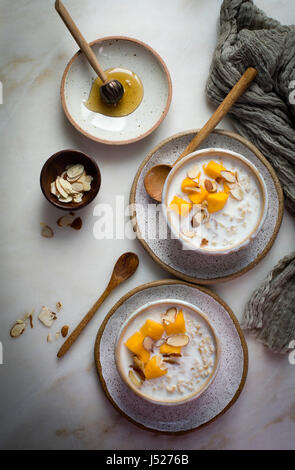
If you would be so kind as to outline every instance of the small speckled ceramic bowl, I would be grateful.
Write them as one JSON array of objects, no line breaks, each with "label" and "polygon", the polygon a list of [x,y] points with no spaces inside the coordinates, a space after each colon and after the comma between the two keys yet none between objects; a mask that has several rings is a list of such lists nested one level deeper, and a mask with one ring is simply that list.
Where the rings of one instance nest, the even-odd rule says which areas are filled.
[{"label": "small speckled ceramic bowl", "polygon": [[[162,405],[177,405],[188,402],[201,396],[206,389],[210,386],[216,375],[218,369],[220,356],[220,343],[214,329],[209,321],[208,317],[199,311],[196,306],[187,302],[174,299],[164,299],[158,301],[150,302],[144,305],[131,314],[122,326],[119,332],[115,350],[115,359],[117,368],[123,380],[134,393],[149,402]],[[175,307],[179,309],[184,309],[197,318],[197,321],[201,322],[209,330],[214,342],[215,352],[215,360],[211,374],[204,381],[201,387],[191,393],[187,393],[184,397],[175,399],[171,398],[166,400],[157,398],[141,391],[141,389],[132,383],[128,375],[127,366],[133,361],[129,359],[130,353],[124,343],[127,335],[129,336],[128,330],[133,327],[137,331],[149,316],[149,312],[151,312],[151,318],[159,309],[164,313],[168,308]],[[171,367],[180,367],[176,365]],[[155,381],[159,379],[151,379]]]},{"label": "small speckled ceramic bowl", "polygon": [[[171,170],[165,182],[162,194],[162,208],[164,217],[172,233],[181,243],[184,249],[210,255],[225,255],[236,252],[249,244],[249,242],[255,238],[259,232],[264,222],[267,213],[268,205],[268,197],[266,185],[262,176],[256,167],[245,157],[235,152],[229,150],[216,148],[208,148],[199,150],[188,155],[179,161]],[[193,243],[188,240],[183,238],[172,222],[168,207],[168,192],[171,184],[177,173],[182,170],[183,166],[189,162],[197,164],[199,160],[209,157],[213,159],[218,157],[229,158],[241,162],[248,168],[258,184],[261,196],[261,206],[258,220],[254,228],[244,239],[229,247],[226,246],[224,249],[213,249],[207,246],[198,248]]]},{"label": "small speckled ceramic bowl", "polygon": [[172,95],[172,88],[170,74],[165,64],[159,55],[151,48],[143,42],[128,37],[112,36],[96,40],[90,44],[104,70],[115,67],[121,67],[137,74],[143,84],[144,95],[141,103],[135,111],[125,117],[110,117],[90,111],[84,104],[89,95],[93,81],[98,78],[84,56],[80,51],[74,55],[66,67],[61,84],[61,99],[66,116],[75,128],[92,140],[106,144],[117,145],[128,144],[140,140],[148,135],[156,129],[164,119],[169,109]]}]

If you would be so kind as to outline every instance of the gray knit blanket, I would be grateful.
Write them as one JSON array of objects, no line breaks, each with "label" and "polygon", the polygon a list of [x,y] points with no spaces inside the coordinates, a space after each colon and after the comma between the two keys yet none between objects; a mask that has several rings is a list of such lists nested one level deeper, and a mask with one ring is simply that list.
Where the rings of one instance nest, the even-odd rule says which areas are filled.
[{"label": "gray knit blanket", "polygon": [[249,0],[224,0],[221,8],[220,19],[220,30],[218,43],[214,53],[209,76],[206,86],[207,97],[216,104],[219,104],[249,66],[255,67],[258,73],[254,81],[249,88],[233,107],[230,112],[237,132],[247,138],[254,143],[275,169],[284,190],[286,207],[295,217],[295,26],[283,26],[277,21],[268,17]]}]

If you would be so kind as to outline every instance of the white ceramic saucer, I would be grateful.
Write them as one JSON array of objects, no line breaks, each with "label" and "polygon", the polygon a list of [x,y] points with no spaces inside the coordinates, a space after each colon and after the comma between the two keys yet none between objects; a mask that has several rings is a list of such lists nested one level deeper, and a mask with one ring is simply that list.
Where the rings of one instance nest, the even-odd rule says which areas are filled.
[{"label": "white ceramic saucer", "polygon": [[114,67],[121,67],[136,73],[141,80],[144,88],[143,100],[137,109],[130,115],[118,118],[105,116],[91,111],[82,103],[87,101],[92,84],[97,77],[95,73],[81,52],[76,53],[66,67],[61,84],[61,99],[66,116],[76,129],[91,139],[95,141],[107,144],[118,145],[126,144],[140,140],[148,135],[158,127],[165,117],[170,107],[172,92],[171,78],[165,63],[155,51],[143,42],[128,37],[110,36],[90,43],[104,70]]},{"label": "white ceramic saucer", "polygon": [[[107,397],[116,409],[125,417],[135,424],[147,430],[172,434],[184,433],[201,427],[211,422],[230,408],[239,396],[245,383],[248,367],[248,353],[246,343],[238,321],[228,306],[216,295],[204,288],[199,287],[177,280],[163,280],[142,285],[131,291],[118,301],[106,317],[99,330],[95,345],[95,360],[100,380]],[[172,405],[168,406],[151,403],[135,394],[125,383],[118,372],[115,361],[115,348],[119,332],[123,325],[133,312],[145,304],[162,299],[173,299],[184,300],[194,305],[207,317],[215,331],[220,343],[220,353],[219,366],[214,380],[201,396],[181,405]]]},{"label": "white ceramic saucer", "polygon": [[[132,218],[138,239],[146,250],[161,267],[177,277],[187,281],[202,284],[210,284],[230,280],[243,274],[255,266],[268,252],[273,244],[281,224],[283,213],[283,193],[278,179],[272,167],[255,146],[239,135],[228,131],[214,130],[199,148],[223,148],[241,154],[253,163],[263,177],[267,189],[268,199],[268,210],[263,224],[257,236],[246,246],[239,250],[225,256],[201,254],[192,250],[184,250],[178,239],[171,239],[167,224],[158,204],[146,194],[143,181],[145,174],[153,165],[161,163],[173,164],[198,130],[182,132],[173,136],[162,142],[154,149],[150,153],[142,163],[135,177],[131,192],[130,201],[133,207]],[[157,219],[157,224],[150,224]],[[149,229],[154,226],[155,230]]]}]

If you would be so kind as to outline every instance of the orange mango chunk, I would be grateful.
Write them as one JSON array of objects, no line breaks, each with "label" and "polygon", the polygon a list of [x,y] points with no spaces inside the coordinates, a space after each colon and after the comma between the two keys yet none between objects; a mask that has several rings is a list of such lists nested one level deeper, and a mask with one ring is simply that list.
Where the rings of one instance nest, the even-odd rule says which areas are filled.
[{"label": "orange mango chunk", "polygon": [[185,200],[175,195],[169,206],[169,208],[173,210],[183,217],[187,216],[192,208],[192,204]]},{"label": "orange mango chunk", "polygon": [[223,165],[212,160],[206,165],[208,166],[203,166],[204,171],[206,174],[208,176],[214,179],[221,177],[221,171],[225,171],[226,169]]},{"label": "orange mango chunk", "polygon": [[163,354],[181,354],[181,347],[177,347],[168,345],[169,344],[164,343],[164,344],[160,346],[160,353]]},{"label": "orange mango chunk", "polygon": [[230,188],[226,182],[226,181],[223,182],[224,192],[229,193],[230,192]]},{"label": "orange mango chunk", "polygon": [[161,368],[162,362],[162,360],[160,356],[153,356],[147,363],[145,366],[144,371],[145,376],[147,380],[157,378],[162,376],[166,374],[167,373],[167,369],[163,369]]},{"label": "orange mango chunk", "polygon": [[194,188],[198,186],[198,182],[197,184],[195,181],[188,177],[187,177],[182,181],[181,188],[182,192],[186,193],[190,193],[189,189],[184,189],[186,188],[190,188],[190,187]]},{"label": "orange mango chunk", "polygon": [[164,330],[164,326],[162,324],[150,319],[147,319],[145,323],[140,329],[140,331],[143,335],[145,337],[147,336],[152,338],[153,340],[157,340],[161,338],[163,334]]},{"label": "orange mango chunk", "polygon": [[229,196],[229,194],[225,192],[220,192],[216,193],[213,193],[209,194],[207,199],[208,203],[208,209],[209,213],[220,211],[225,205]]},{"label": "orange mango chunk", "polygon": [[203,186],[200,186],[200,192],[190,192],[188,195],[188,196],[193,203],[196,204],[200,204],[207,198],[208,192]]},{"label": "orange mango chunk", "polygon": [[143,346],[144,335],[140,332],[135,332],[125,343],[126,347],[132,352],[142,361],[145,363],[149,360],[150,356],[150,352],[146,350]]},{"label": "orange mango chunk", "polygon": [[165,326],[165,330],[168,336],[169,335],[183,333],[187,332],[186,331],[184,316],[182,310],[178,310],[180,311],[177,313],[175,321],[166,325]]}]

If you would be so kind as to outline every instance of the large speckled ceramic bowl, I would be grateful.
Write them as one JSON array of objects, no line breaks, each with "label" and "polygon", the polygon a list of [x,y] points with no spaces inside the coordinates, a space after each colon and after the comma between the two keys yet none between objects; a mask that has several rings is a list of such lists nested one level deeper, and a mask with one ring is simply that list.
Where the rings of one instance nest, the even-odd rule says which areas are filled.
[{"label": "large speckled ceramic bowl", "polygon": [[[162,196],[162,208],[165,219],[174,236],[179,239],[184,248],[188,250],[193,250],[197,253],[212,255],[227,255],[235,252],[247,246],[257,235],[261,229],[266,217],[268,206],[268,197],[266,185],[262,176],[254,164],[242,155],[227,149],[211,148],[196,151],[188,155],[176,164],[169,173],[164,186]],[[206,246],[202,248],[195,247],[189,239],[185,239],[172,223],[171,213],[168,208],[168,192],[175,178],[189,162],[192,165],[197,164],[205,158],[209,158],[213,159],[217,157],[226,158],[244,165],[250,173],[252,179],[256,181],[259,188],[260,208],[259,213],[255,227],[248,232],[243,239],[231,246],[227,246],[222,249],[216,249]]]},{"label": "large speckled ceramic bowl", "polygon": [[[99,376],[103,389],[113,406],[125,417],[142,428],[150,431],[176,434],[191,431],[211,422],[230,408],[240,395],[244,385],[248,368],[248,355],[246,343],[238,321],[231,310],[217,295],[202,287],[196,286],[177,280],[166,279],[142,285],[129,292],[117,302],[105,318],[98,332],[95,345],[95,360]],[[137,309],[146,304],[165,299],[172,299],[189,302],[205,315],[214,329],[220,343],[220,355],[219,366],[214,380],[208,388],[198,397],[186,403],[167,406],[150,402],[135,394],[122,378],[117,369],[114,352],[119,334],[123,325]]]},{"label": "large speckled ceramic bowl", "polygon": [[[116,365],[121,376],[124,381],[133,391],[137,395],[150,402],[163,405],[174,405],[188,402],[201,396],[210,385],[215,378],[218,367],[220,355],[220,345],[214,329],[207,316],[202,313],[196,306],[188,302],[170,298],[172,299],[163,299],[151,302],[140,307],[129,317],[123,325],[119,333],[115,351]],[[155,314],[160,311],[164,312],[170,307],[175,307],[179,310],[185,311],[194,322],[200,322],[206,329],[207,334],[211,336],[214,347],[214,363],[210,375],[205,379],[201,385],[195,384],[195,389],[175,398],[168,393],[164,399],[145,392],[139,387],[132,383],[128,374],[129,370],[128,366],[130,353],[127,349],[124,343],[129,334],[131,335],[130,331],[137,327],[142,326],[147,318],[155,319]],[[190,340],[188,346],[193,357],[197,357],[198,352],[196,346],[190,345]],[[177,365],[170,365],[171,369],[175,368],[177,373]],[[187,356],[184,357],[184,364],[187,360]],[[181,380],[181,373],[179,377]]]},{"label": "large speckled ceramic bowl", "polygon": [[110,117],[90,111],[85,105],[93,82],[97,77],[85,57],[80,51],[74,55],[66,67],[61,84],[61,99],[66,116],[76,129],[91,139],[106,144],[119,145],[131,143],[142,139],[155,130],[161,123],[169,110],[172,94],[171,78],[165,63],[155,51],[143,42],[128,37],[112,36],[94,41],[90,44],[104,70],[114,67],[120,67],[136,73],[142,82],[144,90],[144,95],[141,103],[135,111],[125,117]]}]

